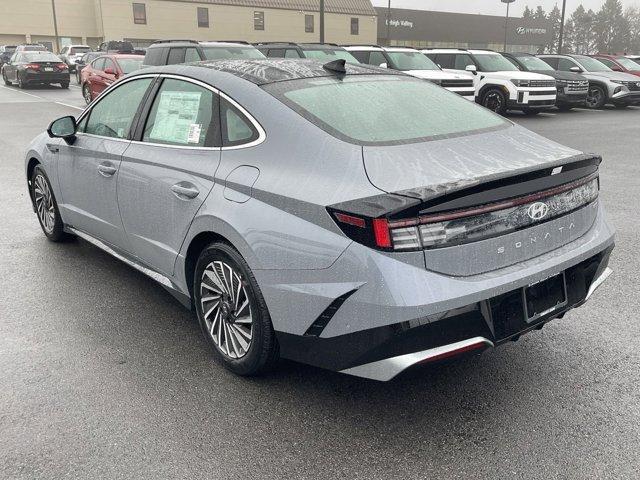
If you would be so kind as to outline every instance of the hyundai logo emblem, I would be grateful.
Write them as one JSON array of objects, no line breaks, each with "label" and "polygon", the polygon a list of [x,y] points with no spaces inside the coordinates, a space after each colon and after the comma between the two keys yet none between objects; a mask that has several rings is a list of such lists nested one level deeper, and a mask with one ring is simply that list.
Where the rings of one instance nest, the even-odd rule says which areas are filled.
[{"label": "hyundai logo emblem", "polygon": [[531,205],[530,205],[527,211],[528,216],[532,219],[537,221],[542,219],[546,217],[549,211],[549,208],[547,204],[541,202],[537,202]]}]

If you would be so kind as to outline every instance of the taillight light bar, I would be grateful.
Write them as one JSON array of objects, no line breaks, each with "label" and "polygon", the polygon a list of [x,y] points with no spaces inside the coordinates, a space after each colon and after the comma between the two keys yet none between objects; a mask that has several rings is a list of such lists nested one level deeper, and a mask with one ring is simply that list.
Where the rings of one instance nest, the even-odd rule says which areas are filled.
[{"label": "taillight light bar", "polygon": [[[412,219],[392,220],[385,218],[369,218],[328,209],[343,232],[355,241],[377,249],[392,251],[408,251],[449,246],[481,240],[490,237],[504,234],[564,215],[593,202],[597,199],[599,190],[599,176],[595,173],[579,180],[542,191],[509,200],[492,203],[476,207],[434,214],[422,215]],[[528,210],[536,203],[544,214],[532,215]]]},{"label": "taillight light bar", "polygon": [[38,64],[26,64],[25,67],[27,69],[34,70],[38,70],[40,69],[40,65]]},{"label": "taillight light bar", "polygon": [[56,66],[59,70],[64,70],[68,69],[68,65],[65,63],[60,63],[56,64]]}]

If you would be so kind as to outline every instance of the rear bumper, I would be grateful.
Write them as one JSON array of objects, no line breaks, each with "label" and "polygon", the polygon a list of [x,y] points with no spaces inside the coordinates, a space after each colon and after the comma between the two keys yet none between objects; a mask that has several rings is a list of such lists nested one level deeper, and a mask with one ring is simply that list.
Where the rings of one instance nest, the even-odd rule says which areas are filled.
[{"label": "rear bumper", "polygon": [[523,302],[522,287],[464,306],[426,317],[330,338],[293,335],[282,332],[276,332],[282,356],[297,361],[353,375],[386,382],[413,365],[431,362],[470,352],[479,352],[487,348],[497,346],[535,329],[539,329],[550,320],[563,317],[566,312],[583,304],[611,273],[608,265],[613,243],[599,253],[565,270],[567,302],[564,307],[542,316],[531,322],[527,322]]},{"label": "rear bumper", "polygon": [[30,83],[70,83],[70,75],[68,71],[66,72],[28,72],[23,74],[23,78],[25,82]]}]

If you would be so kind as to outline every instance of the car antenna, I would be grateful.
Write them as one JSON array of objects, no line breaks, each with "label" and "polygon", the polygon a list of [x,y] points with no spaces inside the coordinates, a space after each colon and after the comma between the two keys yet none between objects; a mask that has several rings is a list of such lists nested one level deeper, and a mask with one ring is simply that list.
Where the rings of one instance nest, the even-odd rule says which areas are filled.
[{"label": "car antenna", "polygon": [[324,69],[339,74],[347,74],[345,66],[346,62],[344,59],[338,59],[333,61],[332,61],[325,64],[323,66]]}]

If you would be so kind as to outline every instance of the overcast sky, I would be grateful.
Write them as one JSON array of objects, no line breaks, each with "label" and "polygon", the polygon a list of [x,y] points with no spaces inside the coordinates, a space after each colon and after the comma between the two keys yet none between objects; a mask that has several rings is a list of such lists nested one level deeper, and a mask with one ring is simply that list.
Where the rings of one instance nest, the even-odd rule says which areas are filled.
[{"label": "overcast sky", "polygon": [[[391,4],[392,8],[405,8],[425,10],[434,10],[452,12],[472,13],[504,15],[506,6],[498,0],[391,0]],[[510,7],[510,12],[514,15],[521,15],[525,5],[534,8],[539,5],[543,6],[547,12],[552,9],[557,2],[561,9],[561,0],[516,0]],[[605,0],[567,0],[567,10],[568,14],[572,13],[581,2],[586,9],[591,8],[595,10],[599,9]],[[622,0],[623,6],[640,6],[640,0]],[[388,0],[372,0],[373,6],[387,6]]]}]

